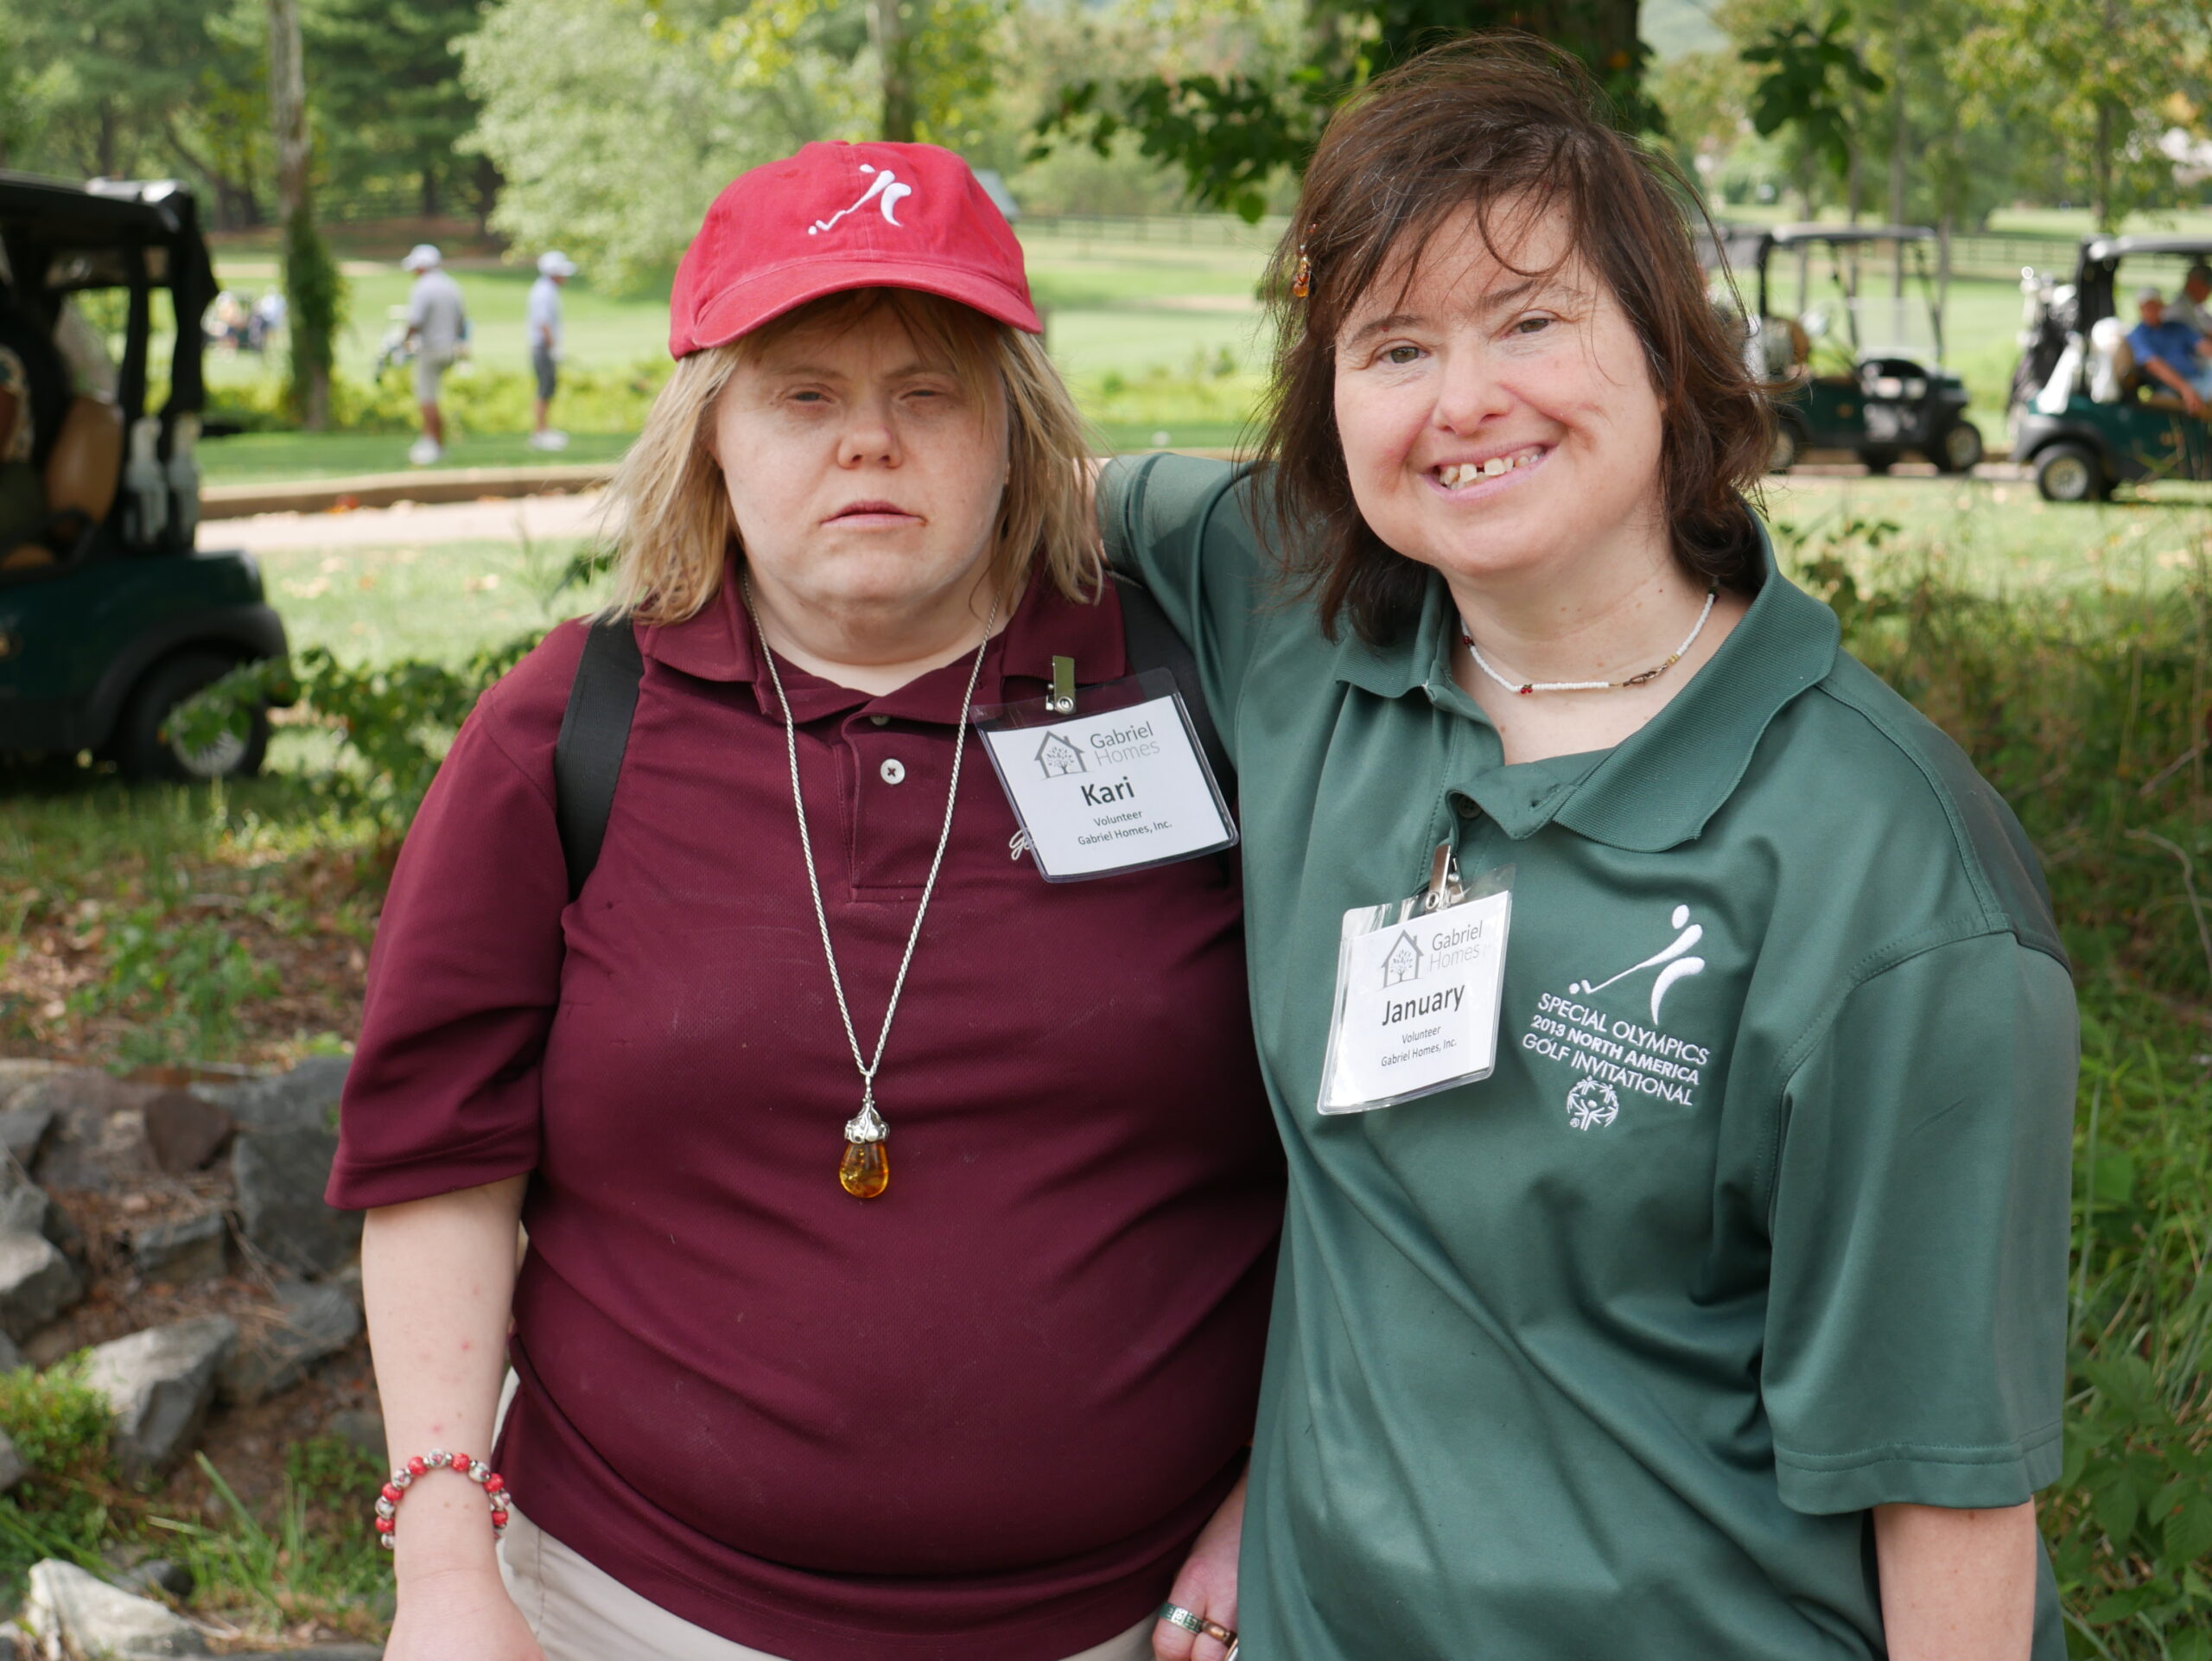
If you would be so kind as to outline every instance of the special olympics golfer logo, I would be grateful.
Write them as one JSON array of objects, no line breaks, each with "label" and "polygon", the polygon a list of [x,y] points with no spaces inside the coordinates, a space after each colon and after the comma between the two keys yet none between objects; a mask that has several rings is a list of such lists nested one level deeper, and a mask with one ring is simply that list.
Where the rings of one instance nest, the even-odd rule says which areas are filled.
[{"label": "special olympics golfer logo", "polygon": [[892,226],[906,228],[894,212],[902,198],[913,194],[913,187],[899,181],[895,172],[887,168],[880,171],[870,164],[861,163],[859,171],[873,176],[871,183],[855,202],[826,220],[814,221],[807,231],[810,237],[833,229],[842,220],[873,202],[879,205],[882,218]]},{"label": "special olympics golfer logo", "polygon": [[1617,1118],[1620,1109],[1618,1096],[1611,1085],[1594,1079],[1584,1079],[1572,1088],[1566,1103],[1571,1127],[1579,1130],[1586,1130],[1608,1125]]}]

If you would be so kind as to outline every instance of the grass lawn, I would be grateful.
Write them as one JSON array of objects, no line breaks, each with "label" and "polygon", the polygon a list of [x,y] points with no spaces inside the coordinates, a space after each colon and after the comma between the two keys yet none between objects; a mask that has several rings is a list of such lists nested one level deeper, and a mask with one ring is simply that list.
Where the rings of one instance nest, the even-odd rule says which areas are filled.
[{"label": "grass lawn", "polygon": [[[411,471],[406,455],[412,438],[408,434],[269,432],[245,434],[207,442],[200,451],[205,482],[218,485],[245,484]],[[467,434],[455,437],[434,470],[615,461],[631,442],[629,435],[573,433],[567,449],[554,454],[531,450],[522,434]],[[220,533],[212,528],[202,533],[202,544]]]}]

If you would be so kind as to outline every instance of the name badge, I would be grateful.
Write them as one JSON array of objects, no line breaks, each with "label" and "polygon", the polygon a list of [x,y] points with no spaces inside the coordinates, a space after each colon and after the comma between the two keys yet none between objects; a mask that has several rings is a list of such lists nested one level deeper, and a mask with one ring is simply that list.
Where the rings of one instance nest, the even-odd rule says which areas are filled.
[{"label": "name badge", "polygon": [[1048,881],[1080,881],[1179,861],[1235,846],[1239,833],[1198,743],[1171,673],[1154,669],[1135,678],[1082,689],[1083,713],[1066,712],[1057,697],[979,710],[975,720],[991,763],[1012,805],[1040,874]]},{"label": "name badge", "polygon": [[1512,894],[1510,867],[1484,874],[1471,890],[1462,887],[1451,866],[1449,844],[1439,849],[1430,888],[1410,900],[1351,910],[1343,919],[1334,1015],[1317,1107],[1325,1115],[1357,1112],[1395,1104],[1486,1078],[1494,1070]]}]

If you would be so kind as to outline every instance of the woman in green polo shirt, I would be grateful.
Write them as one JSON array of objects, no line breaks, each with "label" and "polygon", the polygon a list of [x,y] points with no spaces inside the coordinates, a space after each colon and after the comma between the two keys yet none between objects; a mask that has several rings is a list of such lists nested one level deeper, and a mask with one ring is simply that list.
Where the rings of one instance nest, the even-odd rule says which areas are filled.
[{"label": "woman in green polo shirt", "polygon": [[[1114,463],[1099,481],[1109,554],[1148,583],[1190,639],[1238,771],[1255,1020],[1294,1183],[1243,1545],[1238,1626],[1251,1661],[1895,1657],[1900,1661],[2056,1661],[2065,1653],[2031,1497],[2057,1475],[2075,1022],[2071,984],[2034,857],[2011,814],[1952,743],[1840,649],[1834,616],[1781,576],[1745,497],[1764,467],[1769,420],[1705,294],[1669,172],[1604,124],[1584,73],[1547,48],[1480,38],[1434,51],[1382,78],[1330,125],[1276,264],[1283,339],[1265,463],[1254,470],[1169,455]],[[1160,1654],[1218,1661],[1211,1642],[1160,1629]]]}]

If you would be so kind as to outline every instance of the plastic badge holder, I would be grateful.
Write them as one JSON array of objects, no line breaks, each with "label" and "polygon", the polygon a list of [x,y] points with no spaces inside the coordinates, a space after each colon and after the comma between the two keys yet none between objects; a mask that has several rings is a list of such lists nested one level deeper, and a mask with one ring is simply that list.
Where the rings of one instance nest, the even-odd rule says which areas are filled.
[{"label": "plastic badge holder", "polygon": [[1171,863],[1235,847],[1240,833],[1202,749],[1171,672],[1155,668],[1128,678],[1082,688],[1078,711],[1071,683],[1056,686],[1054,697],[978,709],[973,716],[988,755],[1021,825],[1016,854],[1025,841],[1046,881],[1083,881]]},{"label": "plastic badge holder", "polygon": [[1349,1114],[1387,1107],[1486,1079],[1495,1069],[1515,867],[1497,866],[1462,886],[1447,843],[1437,849],[1430,883],[1411,899],[1347,911],[1343,920],[1334,1006],[1316,1109],[1324,1115]]}]

